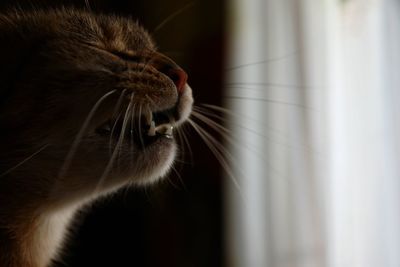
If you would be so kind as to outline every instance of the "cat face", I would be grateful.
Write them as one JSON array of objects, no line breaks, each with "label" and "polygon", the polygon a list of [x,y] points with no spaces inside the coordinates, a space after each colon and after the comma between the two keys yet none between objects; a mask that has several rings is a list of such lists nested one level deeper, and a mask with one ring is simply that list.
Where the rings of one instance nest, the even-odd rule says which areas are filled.
[{"label": "cat face", "polygon": [[[142,184],[152,182],[163,176],[170,168],[178,151],[173,132],[189,117],[193,101],[190,87],[186,83],[187,75],[177,64],[157,51],[148,33],[135,23],[127,19],[75,12],[38,13],[21,16],[15,15],[0,17],[0,33],[5,41],[2,45],[1,93],[2,97],[0,121],[3,131],[1,140],[3,149],[0,158],[5,163],[1,170],[4,174],[0,182],[14,175],[13,183],[26,183],[28,190],[39,190],[55,201],[64,195],[71,198],[93,192],[110,190],[127,183]],[[17,165],[31,155],[35,156],[13,170]]]}]

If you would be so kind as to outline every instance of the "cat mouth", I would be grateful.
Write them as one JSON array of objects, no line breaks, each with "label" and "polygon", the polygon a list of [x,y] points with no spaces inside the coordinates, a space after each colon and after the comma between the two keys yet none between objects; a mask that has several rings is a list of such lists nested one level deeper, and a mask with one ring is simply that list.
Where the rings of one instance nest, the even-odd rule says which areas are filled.
[{"label": "cat mouth", "polygon": [[174,117],[175,109],[169,109],[169,110],[153,112],[149,110],[138,116],[127,116],[123,119],[119,118],[115,119],[109,119],[96,128],[95,132],[100,136],[109,138],[110,140],[114,140],[118,142],[126,142],[131,144],[134,143],[139,147],[143,147],[144,148],[160,140],[174,140],[174,130],[176,126]]}]

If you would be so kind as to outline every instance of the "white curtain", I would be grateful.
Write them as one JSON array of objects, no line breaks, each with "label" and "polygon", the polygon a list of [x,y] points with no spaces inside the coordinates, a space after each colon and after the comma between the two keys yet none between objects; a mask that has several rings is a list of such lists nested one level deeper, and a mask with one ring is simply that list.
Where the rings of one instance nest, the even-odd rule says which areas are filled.
[{"label": "white curtain", "polygon": [[400,267],[400,0],[230,0],[228,20],[229,34],[229,49],[227,66],[226,107],[234,113],[229,115],[227,124],[234,137],[225,143],[230,147],[232,175],[226,175],[226,263],[230,267]]}]

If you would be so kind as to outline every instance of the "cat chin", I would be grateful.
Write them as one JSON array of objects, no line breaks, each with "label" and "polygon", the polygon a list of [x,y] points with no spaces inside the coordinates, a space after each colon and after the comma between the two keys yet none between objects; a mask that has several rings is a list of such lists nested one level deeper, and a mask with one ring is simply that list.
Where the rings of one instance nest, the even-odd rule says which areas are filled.
[{"label": "cat chin", "polygon": [[154,152],[159,154],[155,157],[149,159],[148,171],[139,177],[134,177],[131,179],[135,185],[143,186],[156,183],[166,176],[171,169],[174,163],[175,157],[176,159],[177,149],[175,143],[171,143],[168,148],[163,151]]},{"label": "cat chin", "polygon": [[[135,166],[133,170],[127,170],[126,174],[120,177],[124,177],[118,187],[129,185],[146,186],[157,182],[167,175],[174,163],[177,153],[177,146],[175,140],[163,137],[161,137],[157,141],[150,145],[140,152],[137,151],[131,152],[135,154]],[[129,158],[129,155],[124,155],[128,158]],[[105,185],[107,191],[107,182]]]}]

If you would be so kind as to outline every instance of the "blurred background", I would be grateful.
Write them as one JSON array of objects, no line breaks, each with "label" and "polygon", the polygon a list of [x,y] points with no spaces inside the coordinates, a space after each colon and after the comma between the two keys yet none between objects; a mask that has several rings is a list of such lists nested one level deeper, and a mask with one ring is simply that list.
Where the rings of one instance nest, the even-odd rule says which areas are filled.
[{"label": "blurred background", "polygon": [[[97,202],[83,212],[72,231],[71,242],[58,266],[153,266],[300,267],[400,267],[400,119],[400,1],[393,0],[198,0],[88,1],[92,12],[111,13],[134,17],[152,33],[161,51],[173,59],[186,70],[200,112],[226,127],[222,128],[207,121],[197,121],[209,134],[201,134],[214,148],[208,148],[193,128],[187,127],[191,151],[185,146],[186,154],[163,183],[147,188],[130,188]],[[85,1],[20,1],[1,1],[1,10],[17,6],[25,9],[70,6],[86,8]]]},{"label": "blurred background", "polygon": [[228,3],[228,47],[227,68],[225,105],[235,113],[229,124],[240,143],[233,143],[230,149],[236,162],[234,173],[238,182],[237,188],[225,180],[224,189],[227,204],[225,208],[225,244],[228,248],[225,266],[312,266],[353,267],[400,266],[400,193],[399,136],[400,78],[399,74],[400,2],[393,0],[320,0],[251,0],[247,1],[233,0]]}]

